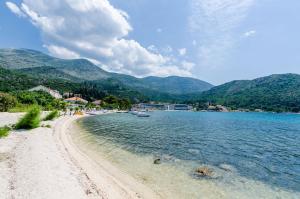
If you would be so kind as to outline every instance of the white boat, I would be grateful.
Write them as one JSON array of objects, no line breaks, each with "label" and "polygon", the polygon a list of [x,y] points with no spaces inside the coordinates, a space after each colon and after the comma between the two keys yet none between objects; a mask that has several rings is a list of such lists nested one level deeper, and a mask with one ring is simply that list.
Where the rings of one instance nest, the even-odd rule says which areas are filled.
[{"label": "white boat", "polygon": [[128,113],[128,111],[118,111],[115,113]]},{"label": "white boat", "polygon": [[133,115],[137,115],[139,113],[136,111],[131,111],[129,112]]},{"label": "white boat", "polygon": [[150,115],[145,113],[146,112],[138,112],[137,115],[139,117],[150,117]]}]

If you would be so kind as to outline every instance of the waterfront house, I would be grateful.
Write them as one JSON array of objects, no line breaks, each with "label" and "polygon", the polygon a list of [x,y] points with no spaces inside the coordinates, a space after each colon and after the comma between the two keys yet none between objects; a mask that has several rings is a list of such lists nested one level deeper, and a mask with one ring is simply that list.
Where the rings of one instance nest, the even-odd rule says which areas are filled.
[{"label": "waterfront house", "polygon": [[192,106],[190,106],[186,104],[175,104],[174,106],[174,110],[181,111],[187,111],[192,110]]},{"label": "waterfront house", "polygon": [[163,104],[157,104],[145,103],[141,103],[137,105],[138,110],[139,109],[150,110],[166,110],[166,106]]},{"label": "waterfront house", "polygon": [[88,102],[88,101],[83,99],[79,97],[73,97],[71,98],[66,99],[63,101],[73,104],[87,104]]}]

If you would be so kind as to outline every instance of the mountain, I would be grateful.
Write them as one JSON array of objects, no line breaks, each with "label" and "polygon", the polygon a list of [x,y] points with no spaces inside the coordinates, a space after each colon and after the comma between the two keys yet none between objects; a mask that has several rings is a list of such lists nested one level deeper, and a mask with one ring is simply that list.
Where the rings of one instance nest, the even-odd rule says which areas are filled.
[{"label": "mountain", "polygon": [[5,92],[12,92],[26,90],[39,85],[43,85],[57,90],[61,92],[69,92],[81,94],[86,100],[92,101],[98,99],[102,99],[109,95],[113,95],[117,97],[125,99],[129,99],[133,102],[148,101],[146,100],[150,100],[145,96],[139,92],[131,89],[123,85],[119,82],[112,79],[108,79],[97,82],[92,81],[76,82],[58,78],[56,79],[47,78],[46,76],[42,78],[23,73],[18,70],[10,70],[0,67],[0,91]]},{"label": "mountain", "polygon": [[158,92],[162,94],[180,95],[184,94],[201,92],[208,90],[214,86],[198,79],[183,77],[169,77],[165,78],[155,77],[138,78],[131,76],[122,74],[112,73],[103,70],[89,61],[84,59],[66,60],[52,57],[41,52],[27,49],[0,49],[0,66],[12,70],[18,70],[24,73],[41,77],[54,78],[60,78],[66,80],[81,82],[84,81],[97,81],[110,79],[114,79],[131,88],[142,92],[146,89],[148,93],[154,92]]},{"label": "mountain", "polygon": [[129,85],[136,89],[140,90],[145,89],[150,89],[155,91],[167,93],[176,95],[193,93],[197,93],[208,90],[214,86],[204,81],[192,78],[182,77],[172,76],[163,78],[159,77],[155,77],[151,76],[151,77],[140,78],[140,79],[133,77],[124,75],[116,74],[115,77],[120,80],[123,84]]},{"label": "mountain", "polygon": [[[42,69],[38,68],[46,68],[55,69],[61,73],[80,79],[87,80],[96,80],[105,79],[110,77],[109,73],[96,66],[87,60],[83,59],[67,60],[56,58],[50,56],[38,51],[26,49],[0,49],[0,66],[7,69],[22,69],[26,72],[24,69],[35,71],[38,72]],[[42,75],[46,71],[42,71]]]},{"label": "mountain", "polygon": [[296,112],[300,112],[300,75],[296,74],[279,74],[250,80],[246,80],[234,81],[215,87],[208,91],[206,91],[197,96],[198,100],[203,103],[206,102],[210,102],[223,105],[230,107],[234,109],[241,108],[252,109],[261,109],[269,111],[281,112],[285,111]]}]

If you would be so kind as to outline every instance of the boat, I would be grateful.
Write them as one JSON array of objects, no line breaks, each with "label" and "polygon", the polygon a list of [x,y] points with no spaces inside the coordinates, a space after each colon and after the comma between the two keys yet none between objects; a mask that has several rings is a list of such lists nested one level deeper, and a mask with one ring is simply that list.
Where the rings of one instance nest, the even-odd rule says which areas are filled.
[{"label": "boat", "polygon": [[138,112],[137,115],[139,117],[150,117],[150,115],[145,113],[146,112]]},{"label": "boat", "polygon": [[129,112],[133,115],[137,115],[139,113],[136,111],[131,111]]},{"label": "boat", "polygon": [[128,113],[128,111],[118,111],[115,113]]}]

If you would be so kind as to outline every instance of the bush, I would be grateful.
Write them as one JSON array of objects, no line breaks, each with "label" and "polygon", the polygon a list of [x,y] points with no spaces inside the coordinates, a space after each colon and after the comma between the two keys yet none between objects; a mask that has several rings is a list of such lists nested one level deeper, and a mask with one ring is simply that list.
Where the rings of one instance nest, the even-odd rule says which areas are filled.
[{"label": "bush", "polygon": [[19,121],[16,125],[16,129],[33,129],[39,127],[40,121],[40,114],[41,112],[39,107],[37,106],[27,112],[25,116],[19,120]]},{"label": "bush", "polygon": [[17,103],[17,99],[13,96],[10,95],[6,93],[1,93],[0,91],[0,112],[6,112],[11,108],[15,107]]},{"label": "bush", "polygon": [[22,106],[31,105],[38,105],[43,108],[43,110],[65,109],[67,104],[64,101],[53,98],[51,95],[45,92],[39,91],[29,92],[31,91],[16,91],[18,92],[14,92],[13,94],[17,99],[20,104],[22,104]]},{"label": "bush", "polygon": [[11,129],[7,126],[3,127],[0,127],[0,138],[2,138],[8,136]]},{"label": "bush", "polygon": [[38,106],[33,104],[32,105],[24,104],[17,104],[16,106],[8,110],[8,112],[13,113],[27,112],[33,108]]},{"label": "bush", "polygon": [[56,110],[55,110],[51,112],[44,118],[44,121],[47,121],[52,120],[58,117],[59,116],[59,112]]}]

